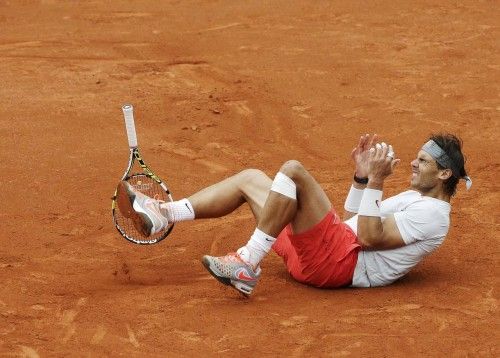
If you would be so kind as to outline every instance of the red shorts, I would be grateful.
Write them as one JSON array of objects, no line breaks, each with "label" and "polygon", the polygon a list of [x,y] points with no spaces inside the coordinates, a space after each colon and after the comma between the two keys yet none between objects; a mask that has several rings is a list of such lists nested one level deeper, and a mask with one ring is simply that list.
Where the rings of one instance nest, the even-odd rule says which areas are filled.
[{"label": "red shorts", "polygon": [[280,233],[272,248],[284,261],[289,272],[293,278],[300,282],[318,287],[331,288],[346,286],[351,284],[354,271],[357,262],[358,252],[361,248],[353,231],[344,223],[340,219],[333,209],[315,226],[305,232],[294,235],[290,224]]}]

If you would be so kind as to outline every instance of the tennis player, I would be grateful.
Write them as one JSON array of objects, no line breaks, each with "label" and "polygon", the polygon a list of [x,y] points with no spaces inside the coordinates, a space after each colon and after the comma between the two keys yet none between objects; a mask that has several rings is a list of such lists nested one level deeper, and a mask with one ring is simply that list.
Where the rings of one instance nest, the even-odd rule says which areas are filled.
[{"label": "tennis player", "polygon": [[351,156],[355,165],[353,181],[345,202],[343,219],[340,218],[324,191],[302,164],[293,160],[284,163],[273,180],[257,169],[248,169],[202,190],[187,198],[171,203],[161,202],[143,195],[128,184],[128,190],[122,195],[127,195],[138,215],[139,224],[153,234],[170,222],[219,217],[229,214],[245,202],[249,204],[257,223],[255,230],[247,243],[235,252],[222,257],[204,256],[202,262],[210,273],[222,283],[232,286],[245,295],[251,294],[261,275],[260,262],[272,248],[283,260],[292,277],[302,283],[324,288],[351,287],[371,287],[388,285],[408,273],[415,265],[441,245],[448,231],[450,222],[450,199],[455,194],[459,180],[464,178],[468,189],[472,183],[465,170],[461,139],[451,134],[432,135],[420,149],[411,164],[412,173],[409,190],[383,200],[383,184],[400,160],[396,159],[392,146],[385,143],[377,143],[377,136],[368,134],[361,137]]}]

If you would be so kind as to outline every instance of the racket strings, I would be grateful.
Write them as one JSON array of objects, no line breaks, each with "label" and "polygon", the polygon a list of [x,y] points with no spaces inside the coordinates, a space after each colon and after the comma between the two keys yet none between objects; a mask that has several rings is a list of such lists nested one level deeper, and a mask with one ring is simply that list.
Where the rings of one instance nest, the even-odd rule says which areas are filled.
[{"label": "racket strings", "polygon": [[[140,232],[134,226],[132,219],[124,217],[119,210],[115,210],[115,221],[121,232],[129,239],[138,243],[150,243],[158,241],[164,238],[170,232],[170,225],[156,233],[146,238],[144,238]],[[132,174],[126,179],[134,188],[136,190],[162,203],[167,201],[171,201],[171,199],[162,186],[148,176],[143,174]]]}]

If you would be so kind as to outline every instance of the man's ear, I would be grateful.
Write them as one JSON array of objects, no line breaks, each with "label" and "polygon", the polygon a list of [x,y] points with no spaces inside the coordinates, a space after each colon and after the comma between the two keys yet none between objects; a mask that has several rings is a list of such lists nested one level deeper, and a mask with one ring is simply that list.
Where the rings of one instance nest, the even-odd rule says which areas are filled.
[{"label": "man's ear", "polygon": [[439,174],[438,175],[439,179],[443,180],[444,181],[451,177],[453,175],[452,170],[447,168],[448,169],[445,169],[439,170]]}]

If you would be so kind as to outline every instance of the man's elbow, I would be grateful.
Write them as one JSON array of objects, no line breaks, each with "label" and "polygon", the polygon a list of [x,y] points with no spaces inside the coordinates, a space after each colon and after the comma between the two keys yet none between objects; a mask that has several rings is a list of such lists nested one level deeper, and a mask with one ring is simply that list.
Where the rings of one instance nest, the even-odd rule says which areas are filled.
[{"label": "man's elbow", "polygon": [[358,242],[362,247],[362,249],[366,251],[373,250],[386,250],[398,248],[406,245],[402,239],[393,239],[382,236],[358,236]]},{"label": "man's elbow", "polygon": [[374,236],[362,235],[363,236],[358,236],[358,242],[362,247],[365,250],[373,250],[378,248],[380,244],[380,242],[379,238]]},{"label": "man's elbow", "polygon": [[344,210],[343,216],[342,220],[344,221],[348,220],[357,214],[349,211]]}]

